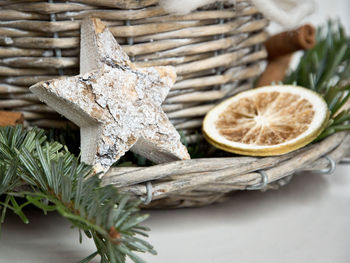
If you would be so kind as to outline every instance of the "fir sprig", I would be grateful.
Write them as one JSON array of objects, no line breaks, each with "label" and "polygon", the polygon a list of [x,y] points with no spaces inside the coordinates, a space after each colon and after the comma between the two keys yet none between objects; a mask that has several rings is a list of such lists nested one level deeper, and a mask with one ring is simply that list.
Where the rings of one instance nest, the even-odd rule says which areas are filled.
[{"label": "fir sprig", "polygon": [[[133,252],[148,252],[155,254],[152,246],[138,236],[147,236],[148,229],[139,225],[148,217],[138,213],[139,202],[124,194],[119,193],[113,186],[101,186],[101,181],[96,174],[92,176],[91,166],[79,162],[77,158],[66,150],[62,145],[56,142],[47,142],[43,131],[38,129],[27,131],[19,126],[0,128],[0,195],[5,195],[5,200],[0,205],[0,223],[3,223],[7,209],[13,210],[25,223],[29,222],[22,210],[28,204],[34,205],[46,212],[51,211],[57,211],[79,229],[80,241],[82,231],[88,237],[93,239],[98,250],[79,262],[88,262],[98,254],[101,258],[101,262],[110,262],[114,263],[125,262],[127,256],[135,262],[145,262]],[[27,199],[21,206],[16,200],[17,196]],[[23,183],[31,189],[26,191],[20,189]]]},{"label": "fir sprig", "polygon": [[316,140],[320,140],[336,132],[350,129],[350,110],[341,108],[349,100],[350,96],[349,92],[350,88],[350,38],[345,35],[344,29],[340,23],[329,21],[326,27],[319,28],[317,36],[317,44],[311,49],[305,52],[301,58],[298,67],[288,75],[284,82],[286,84],[293,84],[312,89],[323,96],[328,105],[330,113],[330,119],[328,125]]}]

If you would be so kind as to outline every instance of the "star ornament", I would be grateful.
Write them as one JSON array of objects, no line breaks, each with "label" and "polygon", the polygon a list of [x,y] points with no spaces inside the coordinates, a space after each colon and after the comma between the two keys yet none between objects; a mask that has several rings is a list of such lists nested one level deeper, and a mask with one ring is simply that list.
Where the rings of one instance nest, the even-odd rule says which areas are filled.
[{"label": "star ornament", "polygon": [[80,127],[81,135],[81,158],[83,162],[94,165],[95,172],[106,172],[113,163],[130,150],[158,163],[184,159],[189,159],[189,155],[185,146],[181,144],[179,135],[161,108],[162,103],[176,79],[175,70],[171,67],[159,67],[137,68],[133,65],[127,55],[118,44],[112,34],[100,20],[95,18],[89,18],[82,21],[81,32],[80,75],[40,82],[29,88],[41,100]]}]

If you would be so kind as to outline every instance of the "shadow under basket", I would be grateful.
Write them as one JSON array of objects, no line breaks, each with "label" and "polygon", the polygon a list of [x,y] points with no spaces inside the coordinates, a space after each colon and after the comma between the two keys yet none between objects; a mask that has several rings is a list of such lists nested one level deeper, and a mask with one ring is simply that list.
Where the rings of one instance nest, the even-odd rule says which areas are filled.
[{"label": "shadow under basket", "polygon": [[[79,49],[80,21],[87,16],[99,17],[107,25],[119,43],[137,66],[150,66],[171,65],[175,67],[178,77],[162,107],[176,128],[183,133],[188,143],[201,139],[198,133],[202,123],[202,119],[206,112],[221,100],[238,92],[252,88],[255,78],[261,74],[266,53],[262,45],[268,36],[264,30],[269,23],[250,2],[245,0],[236,0],[234,5],[228,2],[220,2],[203,7],[186,15],[168,15],[158,4],[157,0],[85,0],[71,1],[8,0],[0,2],[0,109],[20,112],[24,114],[25,126],[37,126],[45,128],[54,128],[65,127],[68,122],[30,93],[28,87],[39,81],[51,79],[66,75],[70,76],[79,74]],[[282,156],[260,158],[246,157],[235,157],[186,160],[146,167],[114,167],[103,178],[103,184],[114,184],[122,190],[142,198],[147,207],[184,207],[205,205],[224,200],[229,193],[235,190],[252,190],[273,188],[285,184],[296,171],[305,170],[321,170],[321,172],[333,172],[336,162],[342,159],[347,153],[346,145],[350,139],[345,133],[339,133],[328,138],[321,142]]]}]

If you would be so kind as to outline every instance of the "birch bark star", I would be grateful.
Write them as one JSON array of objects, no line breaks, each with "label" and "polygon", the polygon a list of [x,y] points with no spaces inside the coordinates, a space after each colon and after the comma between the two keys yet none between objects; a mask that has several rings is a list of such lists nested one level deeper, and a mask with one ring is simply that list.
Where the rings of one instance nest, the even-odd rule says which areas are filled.
[{"label": "birch bark star", "polygon": [[180,136],[161,108],[162,103],[176,79],[176,73],[173,67],[159,67],[137,68],[132,64],[129,58],[119,45],[109,30],[98,18],[88,18],[83,20],[81,30],[80,75],[40,82],[29,88],[41,100],[80,127],[81,135],[81,160],[94,166],[96,172],[106,172],[110,166],[129,150],[139,154],[154,162],[159,163],[190,158],[186,148],[180,141]]}]

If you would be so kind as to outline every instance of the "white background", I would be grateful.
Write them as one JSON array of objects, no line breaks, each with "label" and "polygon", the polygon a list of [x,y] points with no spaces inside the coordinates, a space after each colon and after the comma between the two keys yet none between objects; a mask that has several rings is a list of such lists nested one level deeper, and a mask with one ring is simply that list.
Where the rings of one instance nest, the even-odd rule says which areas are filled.
[{"label": "white background", "polygon": [[[303,22],[309,22],[315,25],[319,25],[324,24],[328,18],[336,19],[334,18],[340,18],[342,22],[346,27],[348,32],[350,32],[350,1],[346,0],[314,0],[316,4],[316,9],[314,13],[310,16],[305,18]],[[276,32],[282,30],[278,25],[271,25],[271,31]]]},{"label": "white background", "polygon": [[[350,165],[341,165],[333,175],[302,174],[295,176],[290,184],[277,191],[259,192],[240,192],[233,194],[231,199],[227,202],[202,208],[149,211],[151,217],[146,224],[152,228],[149,241],[155,246],[159,256],[143,255],[148,262],[161,263],[210,263],[228,263],[232,262],[245,263],[259,262],[310,263],[350,263],[350,175],[349,177]],[[75,262],[94,251],[94,246],[90,240],[84,239],[83,244],[79,245],[77,231],[69,228],[70,224],[53,212],[45,217],[39,211],[31,209],[28,213],[31,221],[29,225],[24,225],[15,215],[10,215],[4,225],[0,243],[0,263],[15,262],[46,263]],[[350,1],[344,0],[322,1],[318,0],[318,12],[307,20],[317,23],[324,23],[328,17],[340,17],[350,32]],[[272,31],[279,30],[275,26]]]}]

